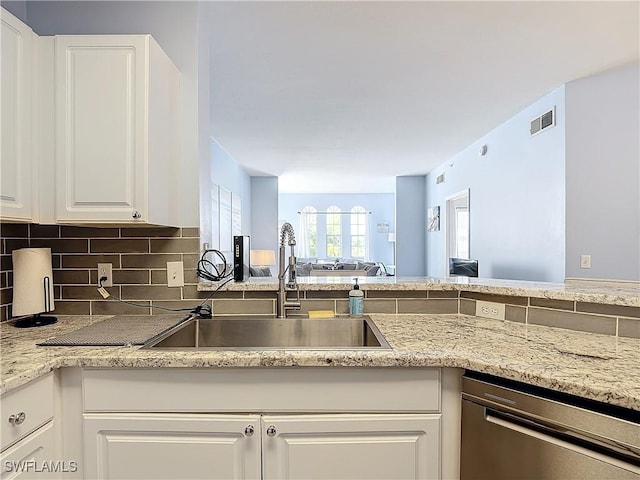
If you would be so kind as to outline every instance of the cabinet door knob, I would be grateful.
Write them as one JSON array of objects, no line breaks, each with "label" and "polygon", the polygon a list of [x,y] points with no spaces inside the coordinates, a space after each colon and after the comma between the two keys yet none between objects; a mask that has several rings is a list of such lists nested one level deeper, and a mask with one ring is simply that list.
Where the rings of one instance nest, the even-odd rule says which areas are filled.
[{"label": "cabinet door knob", "polygon": [[22,424],[25,420],[27,415],[23,412],[19,412],[18,414],[14,414],[10,415],[9,419],[9,423],[13,424],[14,425],[18,425]]},{"label": "cabinet door knob", "polygon": [[276,435],[277,431],[276,432],[276,428],[274,425],[270,425],[266,430],[267,436],[272,437]]},{"label": "cabinet door knob", "polygon": [[253,435],[255,430],[254,429],[253,425],[249,425],[244,429],[245,436],[249,436],[248,437]]},{"label": "cabinet door knob", "polygon": [[132,217],[135,219],[140,219],[142,215],[141,212],[137,211],[135,211],[132,213]]}]

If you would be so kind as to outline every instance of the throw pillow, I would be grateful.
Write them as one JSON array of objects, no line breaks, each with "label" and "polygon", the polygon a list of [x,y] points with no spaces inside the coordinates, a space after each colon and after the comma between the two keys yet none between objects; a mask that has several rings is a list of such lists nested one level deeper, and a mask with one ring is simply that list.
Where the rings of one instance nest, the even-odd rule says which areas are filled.
[{"label": "throw pillow", "polygon": [[269,267],[250,267],[250,275],[254,277],[271,277],[272,275]]}]

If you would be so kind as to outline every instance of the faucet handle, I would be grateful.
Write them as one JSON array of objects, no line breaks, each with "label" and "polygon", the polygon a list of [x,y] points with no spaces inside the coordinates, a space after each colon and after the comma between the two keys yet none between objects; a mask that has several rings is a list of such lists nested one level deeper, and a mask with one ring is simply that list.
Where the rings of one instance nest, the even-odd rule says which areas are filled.
[{"label": "faucet handle", "polygon": [[295,299],[288,299],[285,292],[284,300],[284,304],[286,309],[295,309],[297,310],[301,308],[300,293],[298,284],[294,284],[289,291],[295,291],[296,293]]},{"label": "faucet handle", "polygon": [[301,303],[298,301],[287,300],[284,304],[285,309],[290,310],[300,310],[301,308]]}]

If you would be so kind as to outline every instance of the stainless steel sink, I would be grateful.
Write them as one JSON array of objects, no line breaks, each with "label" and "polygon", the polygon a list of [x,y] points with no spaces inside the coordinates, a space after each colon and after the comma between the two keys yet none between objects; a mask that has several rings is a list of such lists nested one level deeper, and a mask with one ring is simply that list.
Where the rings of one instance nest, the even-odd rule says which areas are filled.
[{"label": "stainless steel sink", "polygon": [[153,339],[142,348],[157,350],[201,350],[205,349],[250,350],[279,349],[387,349],[391,348],[375,325],[368,317],[348,318],[275,318],[253,317],[216,317],[212,319],[193,319],[181,324],[157,338]]}]

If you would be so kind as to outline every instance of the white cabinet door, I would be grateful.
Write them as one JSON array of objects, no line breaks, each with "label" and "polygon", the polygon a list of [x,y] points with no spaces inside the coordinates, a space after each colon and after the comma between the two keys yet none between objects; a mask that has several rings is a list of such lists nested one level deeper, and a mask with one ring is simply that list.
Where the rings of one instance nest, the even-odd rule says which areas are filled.
[{"label": "white cabinet door", "polygon": [[354,480],[359,479],[437,479],[440,474],[440,414],[347,414],[343,415],[301,415],[279,416],[265,415],[262,420],[264,479],[293,479],[297,480],[310,479]]},{"label": "white cabinet door", "polygon": [[141,414],[84,414],[84,427],[85,449],[84,456],[85,478],[112,479],[147,479],[151,480],[172,479],[260,479],[260,417],[256,415],[170,414]]},{"label": "white cabinet door", "polygon": [[32,151],[33,136],[31,108],[32,62],[32,44],[37,37],[28,26],[5,10],[1,9],[0,57],[1,63],[1,132],[0,142],[1,146],[0,169],[0,220],[32,221],[34,203],[32,197],[35,188],[33,184]]},{"label": "white cabinet door", "polygon": [[22,440],[6,450],[0,456],[0,464],[2,469],[0,475],[0,480],[22,479],[20,480],[35,479],[43,480],[60,478],[65,471],[69,472],[77,469],[77,460],[59,460],[55,454],[53,422],[49,422]]},{"label": "white cabinet door", "polygon": [[176,175],[179,150],[177,126],[179,75],[175,67],[153,39],[147,35],[119,36],[55,36],[56,155],[56,218],[57,222],[116,223],[149,223],[178,226],[177,188],[169,188]]}]

